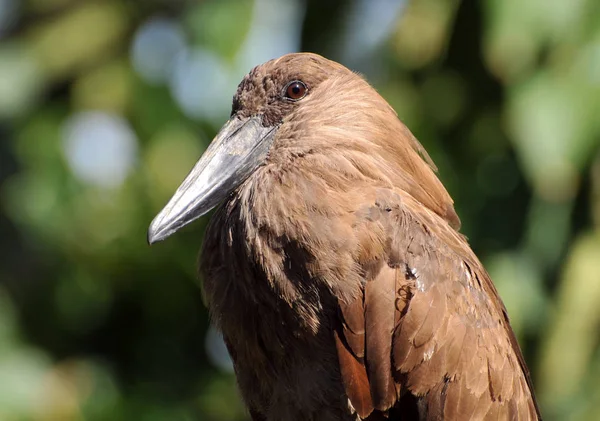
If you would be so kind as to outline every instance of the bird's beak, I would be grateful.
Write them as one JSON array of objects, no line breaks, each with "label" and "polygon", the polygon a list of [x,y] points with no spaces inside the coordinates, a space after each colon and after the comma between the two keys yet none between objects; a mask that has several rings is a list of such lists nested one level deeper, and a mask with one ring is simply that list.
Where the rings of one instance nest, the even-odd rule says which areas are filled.
[{"label": "bird's beak", "polygon": [[165,239],[181,228],[207,213],[222,201],[263,163],[272,144],[277,127],[263,127],[260,116],[241,118],[234,115],[223,127],[165,207],[153,220],[148,231],[148,243],[152,244]]}]

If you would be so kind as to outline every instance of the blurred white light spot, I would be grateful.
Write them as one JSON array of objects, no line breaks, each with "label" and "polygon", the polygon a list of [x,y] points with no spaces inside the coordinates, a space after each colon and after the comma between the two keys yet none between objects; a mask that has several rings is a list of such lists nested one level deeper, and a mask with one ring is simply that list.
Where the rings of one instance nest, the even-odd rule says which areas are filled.
[{"label": "blurred white light spot", "polygon": [[213,120],[222,122],[223,118],[227,116],[230,108],[233,95],[233,88],[239,81],[233,81],[227,68],[219,57],[208,51],[200,49],[186,51],[177,57],[170,85],[172,92],[185,114],[193,118],[202,116]]},{"label": "blurred white light spot", "polygon": [[406,5],[407,0],[359,0],[353,4],[352,10],[348,18],[348,24],[342,48],[344,61],[358,64],[385,40],[393,30],[400,15]]},{"label": "blurred white light spot", "polygon": [[278,0],[255,0],[252,24],[249,33],[244,42],[239,58],[239,63],[245,72],[258,64],[285,54],[298,51],[300,47],[302,26],[305,12],[305,2],[296,0],[282,2]]},{"label": "blurred white light spot", "polygon": [[304,10],[304,2],[297,0],[282,2],[278,0],[255,0],[251,28],[233,64],[226,62],[213,52],[199,48],[182,50],[175,58],[169,84],[172,94],[185,114],[191,118],[204,118],[220,125],[229,114],[233,95],[241,77],[256,65],[289,52],[299,51],[300,39]]},{"label": "blurred white light spot", "polygon": [[227,372],[233,372],[233,364],[222,336],[213,326],[210,326],[207,332],[205,340],[205,344],[207,355],[213,365]]},{"label": "blurred white light spot", "polygon": [[131,56],[134,68],[144,79],[151,83],[165,83],[168,79],[171,73],[174,60],[177,55],[184,49],[186,44],[183,31],[178,23],[172,20],[161,18],[154,18],[141,26],[135,34],[132,46]]},{"label": "blurred white light spot", "polygon": [[63,141],[64,151],[69,165],[72,171],[81,181],[104,188],[114,188],[120,186],[137,160],[138,146],[136,136],[126,120],[120,116],[101,112],[82,112],[72,115],[65,123],[63,129]]}]

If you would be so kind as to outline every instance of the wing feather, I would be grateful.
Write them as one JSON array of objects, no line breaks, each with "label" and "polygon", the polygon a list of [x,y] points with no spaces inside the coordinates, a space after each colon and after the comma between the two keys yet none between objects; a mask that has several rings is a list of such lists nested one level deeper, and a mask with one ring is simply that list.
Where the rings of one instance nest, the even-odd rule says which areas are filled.
[{"label": "wing feather", "polygon": [[396,389],[393,377],[391,356],[392,350],[392,338],[394,329],[395,311],[396,270],[385,266],[376,278],[367,282],[365,289],[365,321],[366,343],[366,361],[374,407],[384,411],[390,408],[396,401]]},{"label": "wing feather", "polygon": [[374,409],[370,391],[370,387],[366,369],[361,359],[357,359],[345,342],[343,336],[336,331],[334,334],[341,374],[348,397],[358,415],[362,418],[366,418]]},{"label": "wing feather", "polygon": [[[364,294],[350,303],[340,303],[344,338],[336,338],[337,343],[347,343],[348,347],[338,350],[341,362],[352,356],[354,363],[363,366],[341,370],[348,396],[361,417],[374,407],[371,417],[379,413],[394,414],[404,402],[414,402],[415,408],[409,412],[418,414],[419,420],[492,420],[501,419],[536,420],[540,418],[527,369],[506,315],[506,311],[491,281],[464,238],[433,212],[427,210],[410,196],[397,191],[378,191],[376,202],[356,214],[369,217],[355,225],[356,229],[385,233],[382,244],[360,246],[362,250],[382,250],[383,256],[370,256],[374,261],[362,258],[356,263],[365,268]],[[380,237],[359,231],[357,238],[375,241]],[[370,392],[371,404],[366,406],[366,383]],[[413,395],[415,399],[400,399],[405,394]]]}]

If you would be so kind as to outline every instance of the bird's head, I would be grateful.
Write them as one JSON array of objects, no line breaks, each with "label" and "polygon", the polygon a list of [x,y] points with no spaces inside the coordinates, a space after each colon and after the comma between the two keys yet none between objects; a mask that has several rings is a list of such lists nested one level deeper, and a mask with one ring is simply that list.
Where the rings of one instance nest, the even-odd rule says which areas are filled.
[{"label": "bird's head", "polygon": [[152,221],[148,234],[150,244],[164,239],[182,227],[208,212],[223,200],[258,168],[264,163],[282,126],[289,120],[293,120],[293,114],[303,107],[310,107],[311,98],[318,92],[320,84],[334,73],[349,71],[342,66],[315,54],[290,54],[255,67],[242,80],[233,99],[231,116],[166,206]]},{"label": "bird's head", "polygon": [[[148,240],[151,244],[166,238],[184,226],[207,213],[225,199],[259,168],[269,162],[289,163],[316,150],[323,154],[332,154],[351,147],[364,153],[384,156],[412,172],[420,167],[415,165],[415,157],[422,163],[417,151],[423,152],[419,144],[399,120],[391,107],[365,80],[342,65],[312,53],[297,53],[283,56],[255,67],[240,83],[233,99],[231,116],[165,207],[153,220],[148,231]],[[393,142],[399,135],[405,141]]]}]

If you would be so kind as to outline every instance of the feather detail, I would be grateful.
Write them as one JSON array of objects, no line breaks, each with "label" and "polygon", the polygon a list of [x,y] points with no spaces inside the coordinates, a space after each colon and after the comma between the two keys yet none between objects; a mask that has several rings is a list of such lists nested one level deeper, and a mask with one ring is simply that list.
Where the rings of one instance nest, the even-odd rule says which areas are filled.
[{"label": "feather detail", "polygon": [[365,352],[365,319],[363,298],[364,294],[361,289],[359,296],[347,303],[343,302],[339,303],[343,328],[343,335],[355,357],[360,359],[364,358]]},{"label": "feather detail", "polygon": [[365,289],[365,314],[366,336],[366,362],[374,405],[377,410],[388,410],[396,400],[396,391],[392,373],[391,359],[392,343],[392,336],[394,328],[395,306],[396,270],[385,266],[374,280],[367,282]]},{"label": "feather detail", "polygon": [[348,397],[352,405],[360,417],[364,418],[371,414],[374,408],[370,393],[369,382],[364,364],[357,359],[344,341],[343,337],[339,335],[337,329],[334,333],[335,341],[342,379]]}]

